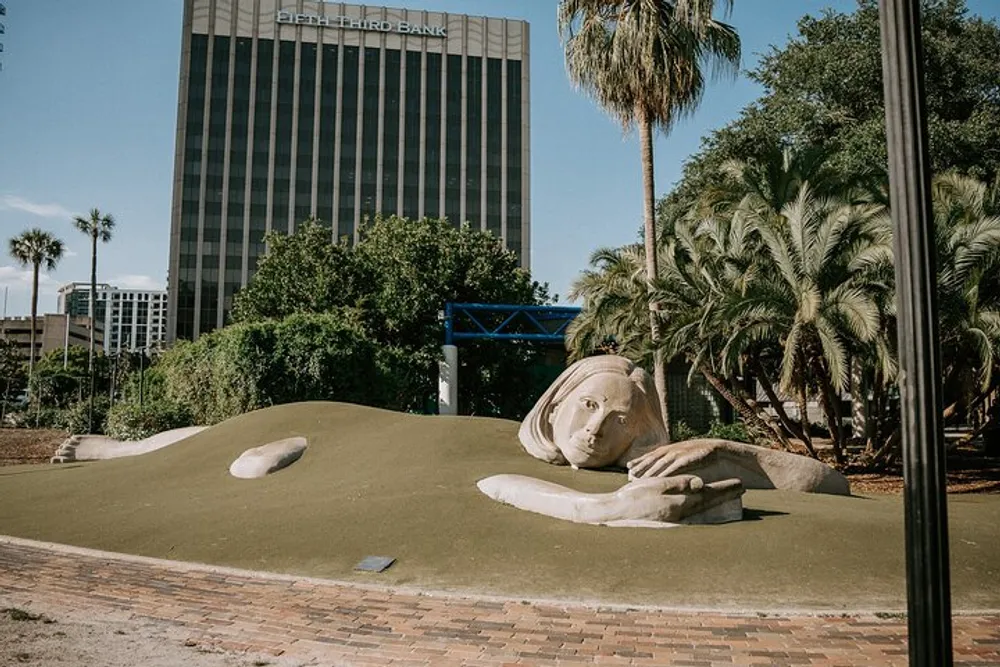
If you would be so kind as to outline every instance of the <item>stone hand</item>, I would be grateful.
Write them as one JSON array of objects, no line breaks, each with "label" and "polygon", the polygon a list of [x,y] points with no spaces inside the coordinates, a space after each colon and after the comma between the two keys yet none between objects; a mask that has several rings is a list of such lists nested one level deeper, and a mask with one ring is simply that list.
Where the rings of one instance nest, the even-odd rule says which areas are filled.
[{"label": "stone hand", "polygon": [[653,477],[635,480],[627,484],[613,494],[618,511],[616,520],[649,521],[676,523],[716,505],[739,497],[744,492],[739,480],[733,479],[707,484],[699,477],[692,475],[678,475],[669,477]]},{"label": "stone hand", "polygon": [[636,479],[658,477],[667,477],[694,467],[708,463],[718,452],[718,448],[708,443],[693,442],[673,445],[663,445],[632,460],[627,463],[630,479]]}]

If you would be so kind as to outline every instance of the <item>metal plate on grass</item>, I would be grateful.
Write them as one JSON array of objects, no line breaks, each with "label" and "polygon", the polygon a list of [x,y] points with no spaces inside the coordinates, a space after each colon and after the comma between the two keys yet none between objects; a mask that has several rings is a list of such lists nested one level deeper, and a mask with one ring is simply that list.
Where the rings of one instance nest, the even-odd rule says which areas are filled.
[{"label": "metal plate on grass", "polygon": [[380,572],[384,571],[394,563],[396,559],[394,557],[374,556],[368,556],[356,565],[354,569],[363,571]]}]

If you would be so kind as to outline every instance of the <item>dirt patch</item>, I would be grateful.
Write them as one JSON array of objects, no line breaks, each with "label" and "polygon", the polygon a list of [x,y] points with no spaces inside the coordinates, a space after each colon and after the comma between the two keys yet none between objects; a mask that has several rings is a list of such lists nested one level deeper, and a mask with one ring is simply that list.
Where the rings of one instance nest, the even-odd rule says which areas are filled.
[{"label": "dirt patch", "polygon": [[271,667],[298,666],[301,662],[267,656],[259,656],[223,651],[182,636],[181,632],[162,623],[136,619],[109,620],[91,616],[68,617],[60,616],[58,620],[42,613],[15,608],[0,610],[0,664],[13,666],[56,667],[67,665],[86,665],[90,667]]},{"label": "dirt patch", "polygon": [[8,429],[0,429],[0,466],[4,466],[37,463],[48,463],[58,447],[67,437],[67,433],[61,430],[53,429]]},{"label": "dirt patch", "polygon": [[[983,456],[976,452],[959,452],[946,460],[947,490],[949,494],[1000,494],[1000,458]],[[852,492],[856,494],[902,494],[904,486],[902,470],[897,468],[887,473],[849,474]]]}]

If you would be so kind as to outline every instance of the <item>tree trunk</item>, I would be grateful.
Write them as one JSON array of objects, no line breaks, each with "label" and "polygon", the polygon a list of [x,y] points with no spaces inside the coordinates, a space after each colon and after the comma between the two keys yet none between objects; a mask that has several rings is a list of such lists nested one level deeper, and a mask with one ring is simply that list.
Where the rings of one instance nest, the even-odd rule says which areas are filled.
[{"label": "tree trunk", "polygon": [[862,441],[868,433],[868,408],[867,404],[863,369],[860,360],[855,357],[851,359],[851,399],[852,437]]},{"label": "tree trunk", "polygon": [[30,399],[35,361],[36,327],[39,273],[40,262],[33,262],[31,309],[30,329],[29,338],[29,363],[28,394]]},{"label": "tree trunk", "polygon": [[658,316],[659,306],[653,298],[654,282],[658,277],[657,254],[657,242],[655,230],[655,197],[652,124],[645,113],[640,110],[638,114],[638,129],[640,140],[644,195],[644,240],[647,289],[649,300],[651,343],[653,347],[654,372],[653,376],[663,420],[667,435],[667,445],[670,441],[670,422],[668,408],[668,389],[667,385],[664,352],[661,346],[660,325]]},{"label": "tree trunk", "polygon": [[737,411],[748,427],[756,428],[762,433],[771,433],[786,449],[790,449],[790,445],[782,433],[763,420],[749,404],[739,395],[728,387],[725,382],[704,365],[700,365],[698,369],[713,388]]},{"label": "tree trunk", "polygon": [[89,310],[90,318],[90,330],[88,364],[90,387],[88,418],[88,433],[94,433],[93,427],[95,392],[96,385],[95,380],[95,368],[96,304],[97,251],[97,238],[96,229],[92,234],[92,252],[90,298]]},{"label": "tree trunk", "polygon": [[96,303],[97,250],[97,235],[92,233],[92,251],[90,293],[89,305],[90,329],[88,364],[89,373],[93,376],[95,348]]},{"label": "tree trunk", "polygon": [[800,380],[798,384],[798,406],[803,443],[813,458],[819,458],[813,446],[811,438],[811,426],[808,416],[808,405],[806,385],[804,380]]},{"label": "tree trunk", "polygon": [[839,398],[825,374],[820,373],[819,381],[820,385],[820,402],[826,418],[831,437],[836,463],[843,463],[843,447],[842,430],[840,424],[840,414],[835,404]]},{"label": "tree trunk", "polygon": [[801,426],[795,423],[788,415],[784,408],[783,403],[774,390],[763,366],[757,358],[750,359],[754,372],[777,415],[779,420],[783,426],[791,436],[799,439],[805,443],[806,439]]}]

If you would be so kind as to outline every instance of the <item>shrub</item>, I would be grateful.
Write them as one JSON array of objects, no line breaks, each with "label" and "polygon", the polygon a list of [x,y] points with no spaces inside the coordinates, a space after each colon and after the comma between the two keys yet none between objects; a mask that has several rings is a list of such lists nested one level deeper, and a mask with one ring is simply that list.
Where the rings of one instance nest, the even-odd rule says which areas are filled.
[{"label": "shrub", "polygon": [[310,400],[340,401],[364,404],[377,404],[385,383],[393,379],[378,371],[377,349],[353,309],[341,309],[329,314],[295,314],[282,319],[232,325],[199,338],[195,343],[180,343],[163,355],[157,368],[163,374],[165,397],[188,408],[195,423],[209,425],[240,414],[271,405]]},{"label": "shrub", "polygon": [[110,406],[108,397],[101,395],[95,395],[94,400],[93,426],[88,429],[89,421],[89,399],[85,398],[75,402],[64,411],[63,423],[62,427],[66,428],[71,434],[105,434],[104,425]]},{"label": "shrub", "polygon": [[33,405],[20,410],[7,412],[4,425],[11,428],[24,428],[28,429],[37,428],[66,429],[66,411],[57,408],[45,407],[38,408]]},{"label": "shrub", "polygon": [[712,422],[707,437],[729,440],[746,443],[751,443],[751,438],[745,425],[741,422],[737,422],[730,424],[725,424],[717,420]]},{"label": "shrub", "polygon": [[680,442],[697,438],[701,436],[695,429],[691,427],[683,420],[679,420],[671,425],[671,440],[674,442]]},{"label": "shrub", "polygon": [[108,413],[104,432],[112,438],[129,441],[141,440],[164,431],[192,425],[193,421],[190,411],[184,405],[165,399],[144,401],[141,407],[136,403],[117,403]]}]

